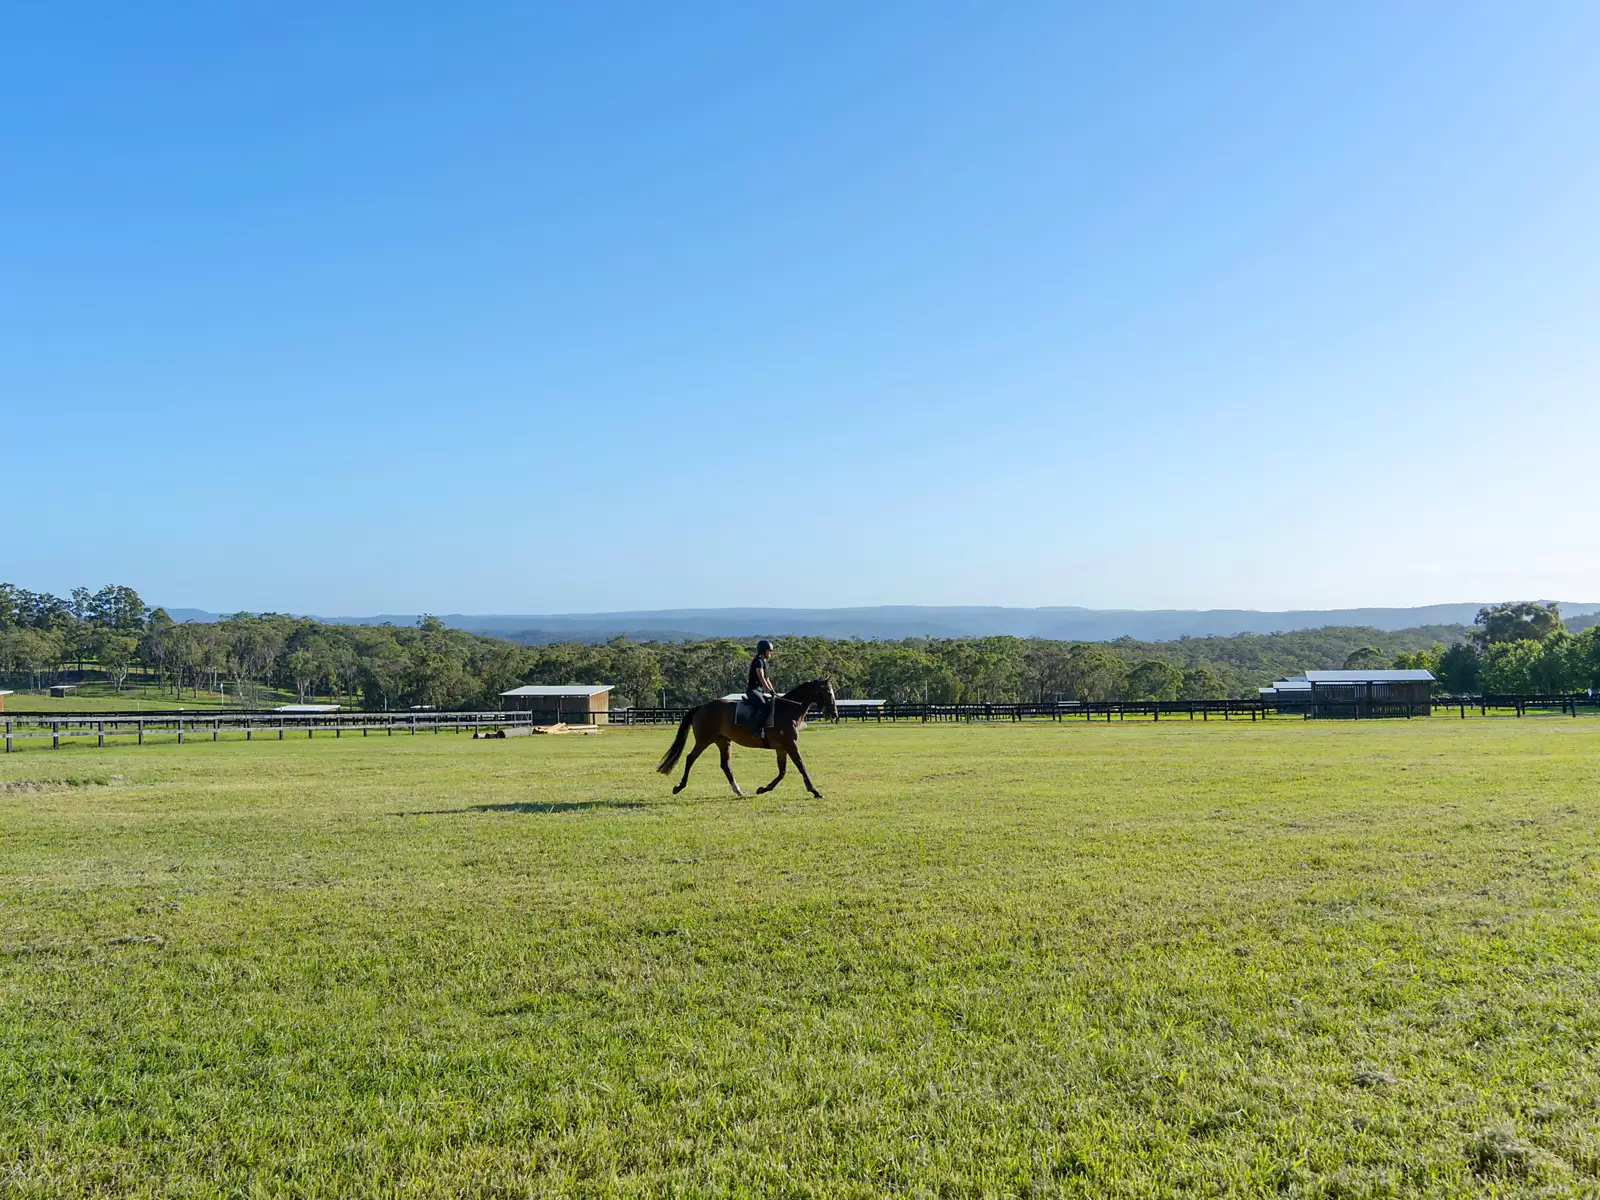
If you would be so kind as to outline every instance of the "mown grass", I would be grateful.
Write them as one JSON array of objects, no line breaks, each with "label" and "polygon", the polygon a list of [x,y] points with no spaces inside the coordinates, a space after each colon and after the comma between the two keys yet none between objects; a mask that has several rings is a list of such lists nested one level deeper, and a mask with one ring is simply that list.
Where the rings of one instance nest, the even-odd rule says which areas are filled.
[{"label": "mown grass", "polygon": [[[443,737],[41,751],[1,762],[0,835],[0,1195],[156,1195],[1417,1196],[1594,1194],[1600,1174],[1600,860],[1595,787],[1600,721],[1511,721],[822,728],[805,737],[820,802],[789,780],[773,796],[736,800],[709,758],[680,798],[652,770],[666,731],[479,742]],[[770,773],[770,759],[736,754],[747,790]]]},{"label": "mown grass", "polygon": [[[186,691],[181,699],[153,684],[129,683],[119,692],[107,682],[89,682],[79,686],[66,697],[51,697],[43,691],[17,691],[0,699],[6,714],[36,714],[94,712],[135,712],[153,709],[168,711],[176,709],[218,711],[243,707],[237,695],[205,691]],[[268,707],[295,702],[295,693],[276,690],[268,691],[258,688],[253,695],[251,707]]]}]

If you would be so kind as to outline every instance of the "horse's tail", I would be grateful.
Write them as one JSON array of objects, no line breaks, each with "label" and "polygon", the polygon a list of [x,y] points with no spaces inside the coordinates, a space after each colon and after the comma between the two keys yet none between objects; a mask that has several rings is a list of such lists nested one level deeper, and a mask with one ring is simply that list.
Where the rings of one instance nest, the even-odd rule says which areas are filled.
[{"label": "horse's tail", "polygon": [[687,711],[680,722],[676,738],[657,768],[658,772],[665,775],[671,772],[680,758],[687,742],[692,721],[699,708],[695,707]]}]

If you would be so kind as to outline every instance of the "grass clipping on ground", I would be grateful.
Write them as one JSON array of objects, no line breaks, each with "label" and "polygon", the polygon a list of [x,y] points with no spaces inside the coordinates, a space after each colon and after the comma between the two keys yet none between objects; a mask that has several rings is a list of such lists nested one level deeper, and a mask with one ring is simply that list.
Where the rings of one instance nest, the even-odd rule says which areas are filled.
[{"label": "grass clipping on ground", "polygon": [[[736,801],[711,756],[679,798],[653,770],[670,730],[470,744],[464,736],[40,751],[1,764],[0,815],[0,1193],[40,1194],[1041,1196],[1532,1196],[1594,1193],[1600,1173],[1600,934],[1594,780],[1600,721],[1514,721],[811,728],[801,745],[826,801],[809,798],[791,775],[773,795]],[[744,784],[767,781],[771,756],[735,751]],[[42,761],[54,780],[124,778],[117,787],[39,787]]]}]

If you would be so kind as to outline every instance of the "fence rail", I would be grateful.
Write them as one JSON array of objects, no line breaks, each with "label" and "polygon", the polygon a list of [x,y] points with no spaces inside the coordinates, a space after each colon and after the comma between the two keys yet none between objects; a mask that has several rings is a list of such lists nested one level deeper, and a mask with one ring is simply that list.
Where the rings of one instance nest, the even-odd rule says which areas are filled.
[{"label": "fence rail", "polygon": [[239,712],[224,714],[177,713],[55,714],[16,714],[5,717],[3,733],[6,754],[14,751],[13,743],[50,738],[52,748],[60,748],[62,740],[94,738],[97,746],[105,746],[107,738],[132,738],[138,746],[157,738],[183,743],[186,739],[220,741],[223,734],[241,734],[249,741],[257,734],[282,740],[302,734],[309,738],[321,733],[341,737],[345,732],[366,737],[375,732],[385,735],[474,731],[553,724],[552,715],[538,712],[438,712],[406,713],[349,712],[317,714],[288,714],[272,712]]},{"label": "fence rail", "polygon": [[[130,739],[138,746],[149,740],[222,740],[223,734],[273,738],[383,734],[387,736],[471,732],[551,726],[557,722],[621,725],[676,725],[691,709],[680,707],[621,709],[598,713],[549,710],[291,713],[273,711],[90,713],[6,714],[2,733],[7,754],[27,743],[48,739],[52,748],[92,738],[103,747],[109,739]],[[945,723],[1045,720],[1057,722],[1137,719],[1206,721],[1242,719],[1409,717],[1456,711],[1464,720],[1470,711],[1485,717],[1493,713],[1558,712],[1576,717],[1582,709],[1600,714],[1600,694],[1551,695],[1436,696],[1428,706],[1322,703],[1317,705],[1245,699],[1158,701],[1071,701],[1011,704],[890,704],[840,709],[840,722]]]}]

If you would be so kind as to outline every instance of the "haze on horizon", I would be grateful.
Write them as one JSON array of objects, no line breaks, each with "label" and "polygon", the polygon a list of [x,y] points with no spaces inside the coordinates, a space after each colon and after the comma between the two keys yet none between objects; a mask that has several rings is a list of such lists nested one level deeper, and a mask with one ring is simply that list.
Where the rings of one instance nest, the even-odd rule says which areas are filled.
[{"label": "haze on horizon", "polygon": [[0,578],[41,591],[126,582],[156,602],[220,611],[557,613],[735,606],[986,605],[1285,610],[1600,595],[1591,493],[1600,440],[1600,159],[1599,7],[1589,4],[1148,5],[1110,11],[1049,5],[474,6],[449,11],[407,0],[378,9],[15,6],[0,21],[12,57],[0,83],[11,186],[0,192],[0,400],[10,512]]}]

